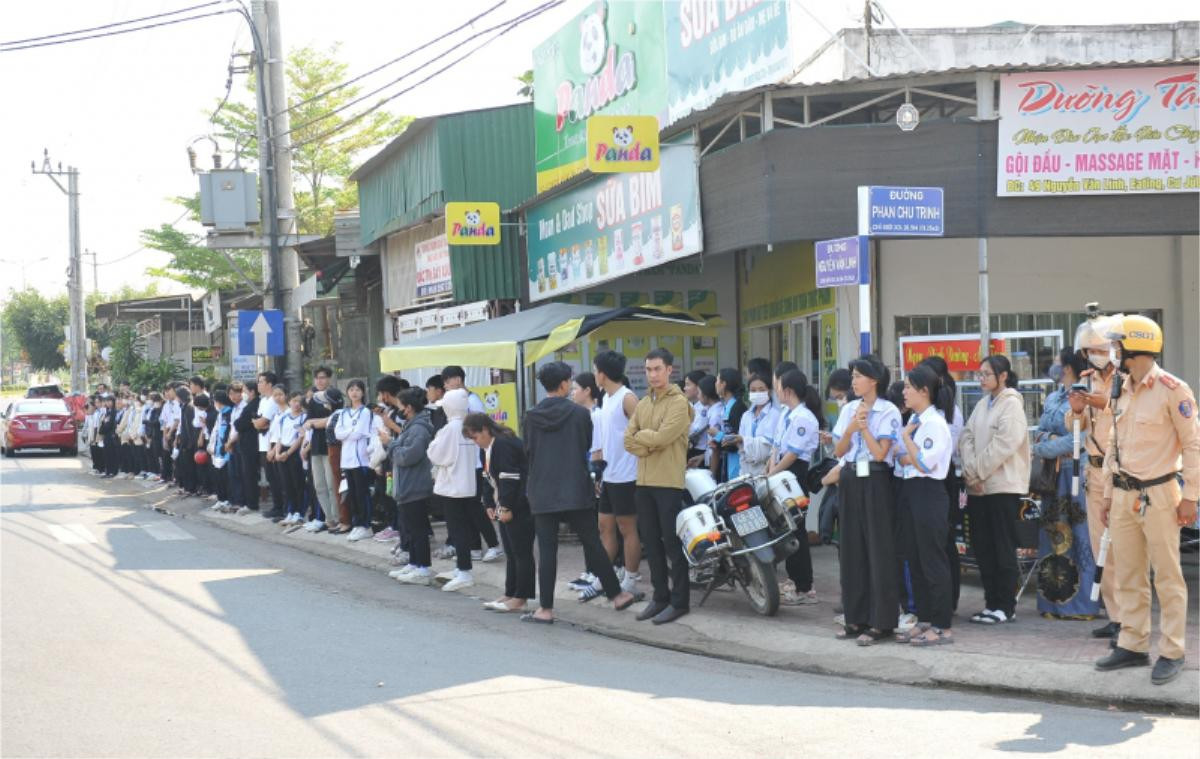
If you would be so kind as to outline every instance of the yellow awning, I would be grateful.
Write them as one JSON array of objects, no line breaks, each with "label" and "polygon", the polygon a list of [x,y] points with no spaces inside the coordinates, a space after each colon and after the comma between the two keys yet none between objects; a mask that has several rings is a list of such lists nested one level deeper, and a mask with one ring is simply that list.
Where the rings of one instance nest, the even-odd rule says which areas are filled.
[{"label": "yellow awning", "polygon": [[432,366],[440,366],[456,364],[464,366],[479,366],[515,370],[517,363],[517,343],[513,341],[479,342],[430,346],[407,346],[403,345],[389,346],[380,350],[381,371],[388,372]]}]

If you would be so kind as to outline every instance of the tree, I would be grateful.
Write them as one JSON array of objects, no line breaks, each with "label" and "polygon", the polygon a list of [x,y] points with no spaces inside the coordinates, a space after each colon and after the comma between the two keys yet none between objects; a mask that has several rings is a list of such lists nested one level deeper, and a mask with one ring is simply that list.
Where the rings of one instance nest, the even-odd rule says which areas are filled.
[{"label": "tree", "polygon": [[[346,79],[347,65],[335,59],[339,46],[335,44],[326,50],[304,47],[295,49],[289,54],[285,72],[287,78],[291,142],[293,146],[294,197],[299,234],[332,235],[334,211],[351,209],[357,205],[357,187],[346,182],[360,156],[403,132],[412,119],[378,110],[358,120],[352,119],[369,105],[365,103],[349,106],[345,111],[335,112],[360,96],[361,88],[355,84],[327,92]],[[245,145],[243,156],[257,160],[259,154],[255,106],[235,101],[227,104],[217,116],[218,137]],[[247,82],[247,91],[251,96],[256,90],[256,83],[252,75]]]},{"label": "tree", "polygon": [[533,70],[529,69],[514,78],[523,85],[518,90],[516,94],[520,97],[528,98],[531,102],[534,98]]},{"label": "tree", "polygon": [[69,323],[67,300],[65,295],[52,299],[46,299],[34,288],[28,287],[20,291],[10,291],[8,302],[4,305],[3,317],[9,327],[7,335],[15,338],[21,350],[35,370],[52,371],[65,367],[66,363],[61,350],[65,341],[64,326]]},{"label": "tree", "polygon": [[[150,267],[145,271],[152,276],[175,280],[190,287],[207,291],[219,289],[227,290],[243,288],[252,283],[257,287],[262,281],[261,252],[255,249],[238,249],[227,251],[228,257],[220,251],[208,248],[201,236],[183,231],[171,224],[162,224],[158,229],[142,229],[142,244],[149,248],[169,253],[172,259],[163,267]],[[188,197],[177,196],[171,201],[188,210],[191,220],[199,224],[199,195]]]}]

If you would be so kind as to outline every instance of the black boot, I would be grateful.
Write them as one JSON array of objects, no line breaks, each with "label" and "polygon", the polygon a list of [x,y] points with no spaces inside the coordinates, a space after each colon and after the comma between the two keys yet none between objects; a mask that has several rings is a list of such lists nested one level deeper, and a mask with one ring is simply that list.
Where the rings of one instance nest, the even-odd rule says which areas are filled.
[{"label": "black boot", "polygon": [[1100,671],[1109,671],[1123,668],[1145,666],[1149,665],[1149,657],[1147,652],[1135,652],[1116,646],[1108,656],[1096,661],[1095,668]]},{"label": "black boot", "polygon": [[1092,637],[1100,639],[1109,638],[1116,638],[1119,634],[1121,627],[1119,622],[1112,621],[1098,628],[1093,629],[1091,633]]},{"label": "black boot", "polygon": [[643,610],[638,613],[636,617],[637,621],[644,621],[655,617],[664,610],[668,608],[668,604],[662,603],[655,601],[650,601]]},{"label": "black boot", "polygon": [[1170,659],[1161,655],[1156,662],[1152,671],[1151,680],[1154,685],[1162,685],[1170,682],[1175,679],[1181,674],[1184,662],[1184,656],[1177,659]]}]

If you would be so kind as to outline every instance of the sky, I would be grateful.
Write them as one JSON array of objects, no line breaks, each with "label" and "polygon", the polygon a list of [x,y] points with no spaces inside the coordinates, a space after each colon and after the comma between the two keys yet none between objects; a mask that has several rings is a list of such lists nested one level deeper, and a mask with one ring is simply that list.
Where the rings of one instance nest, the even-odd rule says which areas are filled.
[{"label": "sky", "polygon": [[[181,210],[167,199],[196,192],[197,181],[188,168],[186,147],[195,137],[208,133],[208,116],[224,90],[230,51],[250,49],[248,28],[240,16],[230,14],[125,35],[0,54],[0,76],[7,105],[0,135],[0,211],[8,241],[0,252],[0,292],[26,283],[49,295],[64,291],[68,253],[67,198],[45,177],[30,174],[30,160],[40,162],[47,147],[53,164],[74,165],[80,170],[82,248],[97,252],[99,288],[106,293],[126,284],[141,286],[151,281],[144,269],[164,264],[167,254],[140,249],[140,230],[176,220]],[[340,45],[339,55],[353,76],[385,62],[482,12],[499,0],[281,0],[282,39],[286,47]],[[502,37],[447,72],[388,104],[394,113],[421,116],[518,102],[516,76],[532,66],[531,50],[588,5],[587,0],[569,0]],[[904,28],[980,26],[1008,20],[1034,24],[1107,24],[1172,22],[1196,17],[1194,0],[1159,0],[1141,4],[1074,0],[1011,0],[1003,5],[952,0],[885,0],[884,6],[893,19]],[[35,3],[0,3],[0,42],[101,25],[197,4],[200,0],[41,0]],[[821,25],[831,30],[860,25],[862,0],[805,0],[804,5],[822,24],[805,21],[795,42],[800,60],[828,39]],[[540,4],[537,0],[509,0],[479,24],[504,20]],[[409,62],[402,62],[364,80],[368,90],[402,74]],[[92,257],[84,256],[84,288],[93,287]],[[244,84],[244,76],[234,79],[235,99]],[[179,291],[178,284],[161,282],[163,291]],[[207,142],[196,147],[205,162]]]}]

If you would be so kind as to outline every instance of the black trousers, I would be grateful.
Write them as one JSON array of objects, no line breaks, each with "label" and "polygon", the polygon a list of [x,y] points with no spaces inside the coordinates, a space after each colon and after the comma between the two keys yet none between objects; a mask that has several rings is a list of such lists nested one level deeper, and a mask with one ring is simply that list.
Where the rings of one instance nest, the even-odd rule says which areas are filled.
[{"label": "black trousers", "polygon": [[175,460],[175,477],[177,484],[187,492],[192,493],[196,492],[197,487],[196,476],[196,467],[194,459],[194,450],[180,447],[178,456]]},{"label": "black trousers", "polygon": [[[473,550],[482,550],[484,542],[490,548],[496,547],[499,543],[493,522],[488,519],[485,506],[480,498],[476,498],[477,507],[470,512],[470,516],[473,529],[471,540]],[[483,493],[485,488],[482,469],[476,469],[476,476],[477,483],[476,492]]]},{"label": "black trousers", "polygon": [[244,505],[253,510],[259,510],[260,492],[259,484],[260,472],[260,466],[257,435],[248,440],[239,440],[235,445],[236,454],[240,457],[241,467],[240,475],[242,479],[242,496]]},{"label": "black trousers", "polygon": [[506,556],[505,597],[529,600],[535,597],[535,570],[534,547],[535,529],[533,515],[527,511],[523,512],[514,511],[512,521],[499,524],[500,537]]},{"label": "black trousers", "polygon": [[606,597],[612,599],[621,593],[620,584],[601,543],[595,512],[590,508],[583,509],[537,514],[533,516],[538,548],[538,561],[539,605],[546,610],[554,607],[554,593],[557,571],[557,554],[560,524],[565,522],[580,539],[588,565],[595,567]]},{"label": "black trousers", "polygon": [[950,628],[952,621],[952,597],[949,562],[945,550],[948,521],[947,497],[944,481],[925,478],[913,478],[901,481],[896,507],[897,528],[902,538],[900,549],[908,564],[918,619],[939,628]]},{"label": "black trousers", "polygon": [[[808,539],[807,527],[803,525],[797,535],[799,542],[799,548],[785,559],[785,570],[788,577],[795,584],[797,593],[806,593],[813,589],[813,569],[810,545]],[[807,461],[799,460],[791,470],[800,482],[805,482],[809,466]]]},{"label": "black trousers", "polygon": [[[668,603],[676,609],[688,609],[690,605],[689,567],[683,553],[682,545],[675,531],[675,522],[682,505],[683,490],[674,488],[638,485],[635,494],[638,531],[645,558],[650,569],[653,592],[653,600],[657,603]],[[602,563],[606,569],[608,561],[606,555]]]},{"label": "black trousers", "polygon": [[109,476],[114,476],[119,473],[120,459],[121,452],[119,440],[115,434],[104,435],[104,446],[102,450],[104,451],[105,473]]},{"label": "black trousers", "polygon": [[162,469],[161,464],[163,456],[161,433],[156,429],[149,433],[150,437],[150,441],[148,450],[147,471],[156,474],[161,474]]},{"label": "black trousers", "polygon": [[841,529],[840,552],[840,573],[845,622],[847,626],[867,625],[878,630],[893,630],[898,622],[898,591],[896,575],[897,567],[893,518],[893,488],[891,468],[882,463],[871,463],[868,477],[857,477],[855,463],[850,463],[843,468],[839,484],[839,516]]},{"label": "black trousers", "polygon": [[426,498],[414,501],[408,502],[399,505],[400,511],[408,538],[407,544],[410,558],[409,563],[413,565],[426,568],[431,566],[429,507],[429,502]]},{"label": "black trousers", "polygon": [[961,586],[961,563],[957,543],[957,530],[961,522],[960,496],[961,480],[952,469],[944,482],[948,499],[948,524],[946,549],[951,578],[952,609],[957,611]]},{"label": "black trousers", "polygon": [[120,448],[120,471],[127,474],[134,473],[134,446],[130,443],[121,443]]},{"label": "black trousers", "polygon": [[286,493],[280,473],[279,462],[273,461],[265,461],[265,456],[263,466],[264,466],[269,487],[274,512],[280,514],[285,513],[286,497]]},{"label": "black trousers", "polygon": [[93,470],[99,472],[104,472],[105,470],[104,449],[95,444],[91,444],[90,449]]},{"label": "black trousers", "polygon": [[174,461],[171,457],[173,446],[168,446],[160,440],[161,452],[161,476],[164,481],[172,481],[175,474],[175,470]]},{"label": "black trousers", "polygon": [[451,544],[455,549],[457,570],[470,571],[473,565],[470,554],[473,534],[478,537],[471,515],[473,509],[479,507],[481,503],[478,497],[453,498],[444,496],[435,496],[443,512]]},{"label": "black trousers", "polygon": [[284,490],[285,504],[284,510],[289,513],[299,513],[304,514],[305,508],[304,496],[305,492],[305,474],[298,450],[283,461],[277,462],[280,480]]},{"label": "black trousers", "polygon": [[371,503],[369,490],[373,472],[367,467],[353,467],[342,470],[348,480],[348,490],[347,494],[352,513],[352,527],[363,527],[370,528],[371,523],[370,516]]},{"label": "black trousers", "polygon": [[1016,591],[1019,580],[1019,570],[1016,556],[1017,536],[1016,529],[1021,496],[1015,494],[993,494],[969,497],[967,509],[970,526],[970,543],[978,565],[985,594],[986,609],[1002,611],[1010,618],[1015,612]]}]

